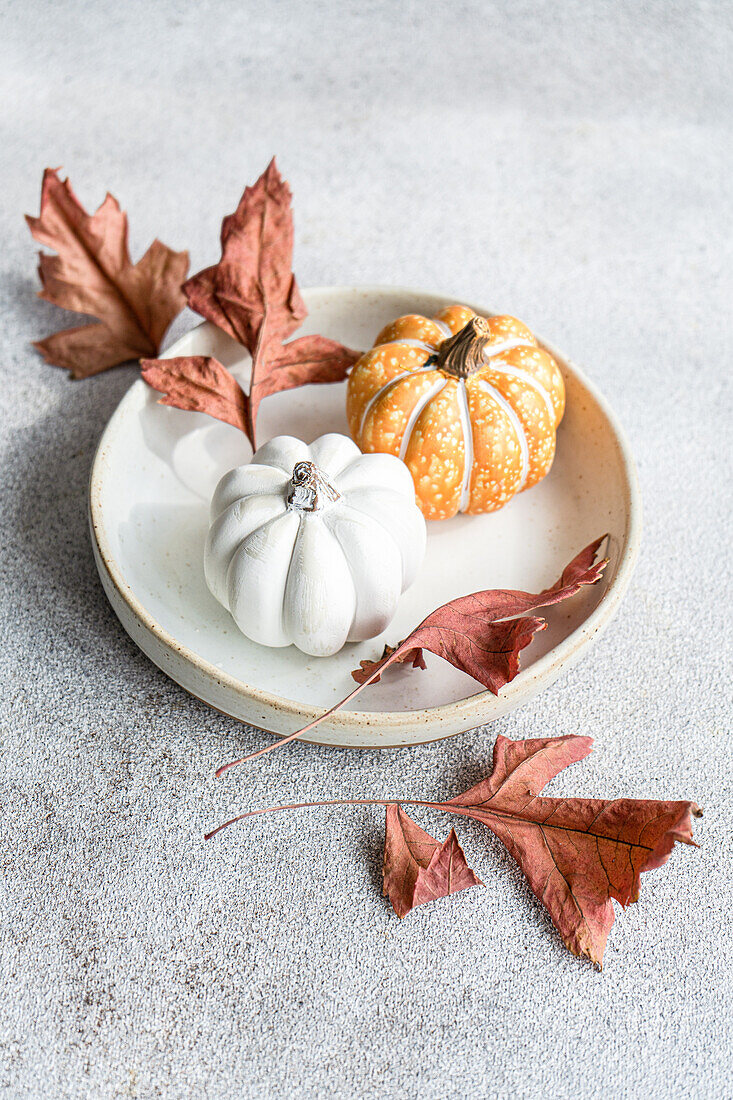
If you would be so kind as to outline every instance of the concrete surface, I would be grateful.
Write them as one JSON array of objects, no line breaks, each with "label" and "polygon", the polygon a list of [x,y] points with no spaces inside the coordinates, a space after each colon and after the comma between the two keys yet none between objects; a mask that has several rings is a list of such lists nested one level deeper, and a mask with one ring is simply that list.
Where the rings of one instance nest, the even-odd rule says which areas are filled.
[{"label": "concrete surface", "polygon": [[[731,3],[361,3],[32,2],[0,4],[2,464],[2,934],[0,1016],[0,1091],[7,1097],[156,1097],[658,1098],[731,1097],[730,628],[731,181]],[[20,215],[37,210],[42,168],[63,163],[84,203],[95,206],[110,187],[129,212],[136,257],[154,236],[191,251],[193,270],[216,259],[219,222],[275,151],[295,193],[297,274],[302,284],[377,282],[420,285],[512,311],[571,354],[600,385],[622,418],[637,456],[646,510],[644,552],[630,592],[614,625],[581,666],[515,716],[442,744],[373,755],[295,746],[217,783],[213,766],[266,741],[186,696],[137,651],[108,608],[94,571],[86,529],[85,490],[96,439],[135,374],[130,366],[73,386],[36,356],[28,342],[74,320],[35,299],[34,248]],[[640,902],[617,919],[602,975],[569,955],[501,846],[468,822],[460,830],[470,862],[486,885],[397,920],[380,895],[382,812],[359,808],[259,819],[204,845],[202,833],[232,811],[297,798],[452,794],[486,772],[498,731],[516,737],[580,732],[596,737],[595,753],[552,783],[551,793],[695,798],[706,810],[696,830],[701,848],[677,850],[665,869],[646,875]],[[425,812],[419,821],[443,837],[448,822]]]}]

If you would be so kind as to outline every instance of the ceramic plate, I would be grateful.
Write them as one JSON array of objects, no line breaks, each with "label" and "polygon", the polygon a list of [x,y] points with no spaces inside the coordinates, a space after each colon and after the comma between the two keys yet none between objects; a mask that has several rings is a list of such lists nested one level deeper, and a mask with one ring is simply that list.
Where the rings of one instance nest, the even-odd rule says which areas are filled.
[{"label": "ceramic plate", "polygon": [[[602,583],[543,613],[550,625],[522,654],[523,671],[496,696],[478,689],[475,681],[428,653],[428,672],[395,667],[354,701],[359,710],[341,710],[312,731],[308,739],[318,743],[358,747],[388,747],[431,741],[492,721],[536,695],[579,659],[616,612],[633,570],[639,541],[640,501],[633,460],[615,416],[595,387],[559,351],[542,341],[561,366],[567,390],[567,411],[559,429],[556,459],[549,477],[496,513],[429,523],[427,558],[415,586],[402,597],[396,617],[385,634],[368,642],[349,645],[332,658],[311,658],[292,647],[271,650],[245,639],[205,586],[202,563],[210,496],[222,473],[250,459],[250,447],[240,431],[199,414],[167,408],[141,379],[134,383],[107,424],[94,461],[90,489],[90,517],[95,558],[106,594],[124,627],[138,645],[164,672],[194,695],[231,716],[276,734],[292,733],[344,697],[354,685],[350,675],[361,659],[378,657],[385,643],[400,641],[433,608],[457,596],[485,588],[517,588],[537,592],[553,583],[566,563],[597,536],[608,531],[610,562]],[[406,312],[432,315],[453,300],[407,288],[318,288],[303,293],[310,315],[298,335],[319,331],[353,347],[367,348],[386,322]],[[269,397],[260,408],[257,440],[290,433],[309,442],[325,432],[347,432],[344,384],[307,387]],[[166,355],[213,354],[240,378],[246,378],[249,358],[242,348],[210,324],[204,322],[167,350]]]}]

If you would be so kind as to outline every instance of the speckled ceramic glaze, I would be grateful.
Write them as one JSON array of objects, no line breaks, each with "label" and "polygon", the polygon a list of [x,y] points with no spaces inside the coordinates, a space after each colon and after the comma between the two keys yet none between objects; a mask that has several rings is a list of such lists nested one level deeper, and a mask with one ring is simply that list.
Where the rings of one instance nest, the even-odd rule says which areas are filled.
[{"label": "speckled ceramic glaze", "polygon": [[[350,671],[404,637],[431,609],[459,595],[486,588],[517,588],[538,591],[554,582],[567,562],[595,537],[607,531],[609,564],[603,582],[546,613],[548,628],[522,653],[522,672],[495,697],[441,659],[428,655],[428,672],[397,667],[355,699],[358,710],[338,711],[308,735],[314,742],[361,747],[383,747],[431,741],[491,721],[534,696],[578,660],[616,612],[633,570],[639,543],[640,503],[633,461],[614,414],[592,384],[555,349],[538,342],[561,370],[566,394],[566,412],[557,433],[557,451],[549,475],[498,511],[429,522],[426,558],[416,583],[401,597],[394,620],[383,636],[348,645],[332,657],[314,658],[292,647],[269,649],[243,636],[206,586],[203,565],[210,498],[222,474],[252,457],[246,439],[235,429],[204,416],[165,407],[140,379],[134,383],[107,425],[94,462],[90,490],[90,516],[95,557],[105,590],[126,630],[149,657],[188,691],[229,715],[280,734],[293,732],[345,696],[353,686]],[[420,291],[394,288],[326,288],[304,292],[309,314],[301,333],[322,332],[354,347],[370,347],[376,334],[401,315],[438,316],[453,300]],[[302,388],[271,396],[261,406],[258,443],[285,433],[310,442],[327,432],[346,432],[345,384]],[[246,377],[249,359],[244,350],[207,322],[192,330],[165,354],[212,354],[241,377]],[[478,314],[490,316],[486,307],[470,306]]]}]

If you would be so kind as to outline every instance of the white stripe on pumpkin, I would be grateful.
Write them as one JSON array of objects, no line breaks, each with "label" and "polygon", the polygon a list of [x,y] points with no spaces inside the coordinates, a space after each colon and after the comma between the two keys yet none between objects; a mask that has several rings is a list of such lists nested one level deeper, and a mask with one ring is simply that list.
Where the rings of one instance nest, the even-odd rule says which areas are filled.
[{"label": "white stripe on pumpkin", "polygon": [[470,490],[474,457],[473,426],[470,418],[465,380],[461,379],[457,394],[457,398],[464,442],[464,472],[462,488],[458,511],[464,512],[470,501]]}]

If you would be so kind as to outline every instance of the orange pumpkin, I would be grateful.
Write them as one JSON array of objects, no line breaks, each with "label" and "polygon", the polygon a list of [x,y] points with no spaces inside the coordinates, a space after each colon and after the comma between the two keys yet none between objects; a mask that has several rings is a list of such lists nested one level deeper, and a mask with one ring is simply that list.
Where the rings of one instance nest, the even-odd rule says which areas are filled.
[{"label": "orange pumpkin", "polygon": [[400,317],[381,331],[373,347],[356,362],[348,382],[347,413],[351,434],[364,453],[383,452],[397,455],[408,465],[415,483],[417,502],[428,520],[453,517],[457,512],[478,513],[496,510],[521,491],[537,483],[548,473],[554,457],[556,429],[564,412],[564,386],[559,367],[524,324],[510,316],[481,317],[465,306],[451,305],[431,319],[415,314]]}]

